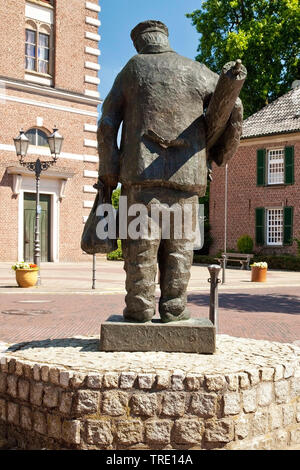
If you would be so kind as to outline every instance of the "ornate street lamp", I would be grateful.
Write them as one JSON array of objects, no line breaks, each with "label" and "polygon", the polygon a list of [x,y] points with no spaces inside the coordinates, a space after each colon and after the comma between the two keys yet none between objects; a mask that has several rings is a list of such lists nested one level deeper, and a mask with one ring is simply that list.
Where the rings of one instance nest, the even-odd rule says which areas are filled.
[{"label": "ornate street lamp", "polygon": [[13,139],[16,150],[17,156],[22,158],[26,157],[26,156],[28,149],[29,144],[29,140],[26,136],[23,130],[21,128],[19,136]]},{"label": "ornate street lamp", "polygon": [[53,133],[47,138],[50,151],[52,156],[54,155],[53,159],[56,161],[58,157],[57,157],[61,152],[62,145],[64,140],[62,136],[58,133],[58,129],[54,126]]},{"label": "ornate street lamp", "polygon": [[[58,129],[54,126],[53,132],[47,139],[51,154],[53,160],[47,161],[42,161],[38,158],[35,162],[25,162],[24,159],[28,151],[29,141],[22,128],[19,136],[13,139],[17,154],[20,164],[31,171],[35,172],[36,182],[36,212],[35,223],[34,246],[34,262],[40,269],[40,226],[39,219],[41,210],[39,189],[40,185],[40,176],[43,170],[45,171],[56,162],[61,151],[63,141],[63,137],[58,133]],[[41,285],[40,270],[39,268],[37,285]]]}]

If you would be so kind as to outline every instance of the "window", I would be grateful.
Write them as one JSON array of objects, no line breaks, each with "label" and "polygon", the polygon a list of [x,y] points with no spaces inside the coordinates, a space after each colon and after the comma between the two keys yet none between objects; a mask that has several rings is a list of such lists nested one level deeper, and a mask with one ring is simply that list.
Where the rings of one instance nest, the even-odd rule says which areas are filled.
[{"label": "window", "polygon": [[282,207],[266,208],[260,207],[255,209],[255,219],[256,245],[280,246],[283,245],[291,245],[293,241],[293,207],[287,206]]},{"label": "window", "polygon": [[50,26],[46,25],[41,25],[36,23],[32,21],[27,21],[26,27],[25,48],[25,67],[26,71],[36,72],[40,74],[44,74],[48,75],[51,74],[50,65],[50,35],[51,31]]},{"label": "window", "polygon": [[45,73],[43,74],[48,74],[49,72],[49,52],[50,46],[49,48],[50,39],[49,35],[42,33],[39,34],[38,56],[38,72]]},{"label": "window", "polygon": [[265,186],[279,184],[294,184],[294,146],[288,146],[284,148],[261,149],[257,150],[257,186]]},{"label": "window", "polygon": [[48,147],[48,145],[47,134],[41,130],[36,128],[33,128],[28,130],[25,134],[26,134],[26,136],[29,140],[30,145],[37,146],[44,146]]},{"label": "window", "polygon": [[282,245],[283,241],[283,208],[275,208],[273,209],[267,209],[267,245]]},{"label": "window", "polygon": [[36,31],[30,30],[31,29],[26,29],[26,34],[25,55],[25,59],[26,63],[25,68],[28,70],[36,70],[36,35],[37,37]]},{"label": "window", "polygon": [[280,184],[284,183],[284,149],[271,149],[273,150],[268,150],[268,184]]}]

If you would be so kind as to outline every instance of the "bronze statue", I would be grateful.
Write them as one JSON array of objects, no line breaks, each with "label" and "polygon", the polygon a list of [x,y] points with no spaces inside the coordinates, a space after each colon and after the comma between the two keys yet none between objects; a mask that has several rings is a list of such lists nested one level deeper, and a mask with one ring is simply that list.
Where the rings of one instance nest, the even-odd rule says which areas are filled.
[{"label": "bronze statue", "polygon": [[[149,20],[139,24],[131,31],[131,37],[138,54],[132,57],[116,78],[112,88],[104,102],[98,129],[99,167],[99,179],[110,192],[120,182],[122,186],[121,196],[128,196],[128,206],[135,203],[143,204],[149,209],[154,205],[197,205],[199,196],[205,195],[208,171],[212,160],[223,166],[235,153],[241,135],[242,105],[238,95],[246,75],[245,67],[238,61],[226,65],[220,77],[202,64],[179,55],[171,49],[168,38],[168,28],[159,21]],[[156,239],[123,239],[122,243],[126,275],[126,305],[124,316],[126,320],[141,322],[150,321],[155,313],[155,277],[159,262],[161,295],[159,303],[159,311],[162,322],[167,322],[188,319],[189,313],[186,307],[186,293],[193,256],[193,234],[177,239],[172,232],[169,239],[162,239],[161,233]],[[117,143],[118,130],[123,124],[120,148]]]}]

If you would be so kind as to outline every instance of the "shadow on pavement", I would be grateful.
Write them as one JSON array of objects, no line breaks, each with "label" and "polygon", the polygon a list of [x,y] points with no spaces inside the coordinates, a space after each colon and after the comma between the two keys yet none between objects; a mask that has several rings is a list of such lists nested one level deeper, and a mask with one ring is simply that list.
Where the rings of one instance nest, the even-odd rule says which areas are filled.
[{"label": "shadow on pavement", "polygon": [[63,338],[50,340],[50,339],[36,341],[16,343],[9,347],[7,351],[11,352],[38,348],[36,349],[47,348],[71,348],[77,348],[79,352],[99,352],[99,338],[92,337],[90,338]]},{"label": "shadow on pavement", "polygon": [[[263,313],[265,312],[298,315],[300,314],[300,297],[291,295],[273,294],[266,294],[262,295],[238,293],[219,293],[219,308],[248,312],[259,312]],[[205,294],[190,294],[188,297],[188,302],[198,306],[209,307],[209,295]]]},{"label": "shadow on pavement", "polygon": [[9,288],[20,289],[20,287],[16,285],[0,285],[0,289],[3,288],[1,289],[5,288]]}]

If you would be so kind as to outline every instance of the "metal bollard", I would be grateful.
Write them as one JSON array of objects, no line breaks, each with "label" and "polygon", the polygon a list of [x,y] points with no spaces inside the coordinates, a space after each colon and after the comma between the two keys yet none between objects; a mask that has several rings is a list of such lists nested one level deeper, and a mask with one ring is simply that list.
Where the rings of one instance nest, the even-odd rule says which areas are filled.
[{"label": "metal bollard", "polygon": [[96,260],[96,256],[97,255],[93,254],[93,270],[92,285],[92,289],[95,289],[96,287]]},{"label": "metal bollard", "polygon": [[225,284],[225,275],[227,262],[227,258],[226,255],[223,254],[222,257],[221,265],[222,269],[222,284]]},{"label": "metal bollard", "polygon": [[220,265],[209,265],[208,268],[210,275],[210,279],[209,277],[208,281],[211,285],[210,288],[210,299],[209,314],[209,318],[215,327],[216,329],[216,333],[218,333],[218,285],[221,281],[218,277],[221,267]]}]

